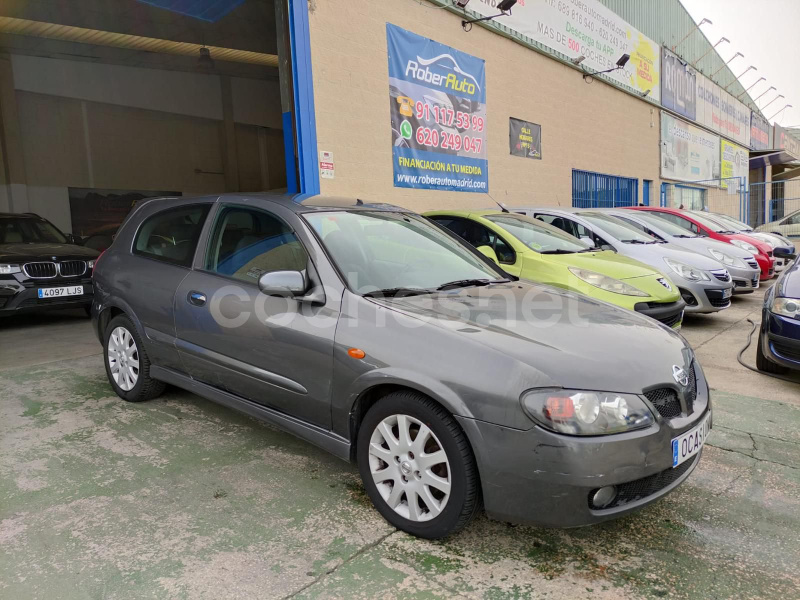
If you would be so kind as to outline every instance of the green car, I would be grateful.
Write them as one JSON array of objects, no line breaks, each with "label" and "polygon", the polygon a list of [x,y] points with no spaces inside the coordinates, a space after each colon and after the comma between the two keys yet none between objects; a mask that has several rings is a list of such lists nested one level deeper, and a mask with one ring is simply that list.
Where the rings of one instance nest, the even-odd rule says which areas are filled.
[{"label": "green car", "polygon": [[664,274],[636,260],[622,256],[612,251],[593,248],[585,242],[541,221],[520,214],[490,210],[465,211],[430,211],[424,215],[463,238],[509,273],[521,278],[579,292],[591,297],[646,314],[676,329],[681,327],[684,305],[677,288]]}]

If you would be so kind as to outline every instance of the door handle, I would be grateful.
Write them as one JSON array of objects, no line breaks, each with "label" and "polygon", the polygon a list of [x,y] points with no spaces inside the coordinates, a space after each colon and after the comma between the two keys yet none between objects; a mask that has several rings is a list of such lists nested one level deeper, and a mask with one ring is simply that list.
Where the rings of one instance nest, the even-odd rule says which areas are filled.
[{"label": "door handle", "polygon": [[188,302],[196,306],[203,306],[206,302],[207,299],[205,294],[195,291],[191,291],[188,295]]}]

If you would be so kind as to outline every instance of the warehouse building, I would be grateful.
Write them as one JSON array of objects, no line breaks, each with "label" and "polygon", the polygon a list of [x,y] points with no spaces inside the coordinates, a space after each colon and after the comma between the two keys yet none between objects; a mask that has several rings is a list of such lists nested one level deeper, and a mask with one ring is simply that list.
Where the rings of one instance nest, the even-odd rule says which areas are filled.
[{"label": "warehouse building", "polygon": [[[775,131],[678,1],[564,0],[501,2],[494,0],[114,0],[9,0],[0,5],[1,211],[35,212],[82,238],[113,231],[137,199],[157,195],[183,195],[270,190],[355,196],[421,211],[434,208],[483,207],[493,204],[583,206],[666,202],[688,206],[735,206],[762,219],[773,194],[772,170],[790,174],[800,153],[793,131]],[[748,208],[750,181],[763,184],[762,209]]]}]

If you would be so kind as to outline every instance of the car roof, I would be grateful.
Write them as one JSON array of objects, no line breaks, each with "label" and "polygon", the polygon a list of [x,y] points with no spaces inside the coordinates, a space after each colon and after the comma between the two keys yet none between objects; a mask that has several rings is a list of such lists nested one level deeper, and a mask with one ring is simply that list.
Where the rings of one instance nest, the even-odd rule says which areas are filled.
[{"label": "car roof", "polygon": [[20,218],[35,219],[40,220],[43,218],[38,215],[34,213],[26,212],[28,213],[16,213],[0,212],[0,218]]}]

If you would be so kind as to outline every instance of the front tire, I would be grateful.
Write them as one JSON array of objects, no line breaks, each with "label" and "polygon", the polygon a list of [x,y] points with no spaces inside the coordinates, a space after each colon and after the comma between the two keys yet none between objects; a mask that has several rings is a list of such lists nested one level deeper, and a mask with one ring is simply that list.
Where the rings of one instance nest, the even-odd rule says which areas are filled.
[{"label": "front tire", "polygon": [[760,338],[758,341],[757,348],[756,365],[759,371],[772,374],[785,374],[788,370],[788,369],[769,360],[764,354],[762,348],[762,342]]},{"label": "front tire", "polygon": [[166,387],[164,383],[150,377],[150,362],[141,339],[134,325],[128,317],[120,315],[111,320],[106,328],[104,338],[104,360],[107,377],[117,395],[128,402],[139,402],[152,399],[160,395]]},{"label": "front tire", "polygon": [[480,508],[479,476],[473,453],[467,438],[453,417],[439,405],[420,393],[409,391],[389,393],[370,408],[360,427],[357,443],[357,462],[364,486],[375,507],[390,524],[415,536],[432,539],[443,538],[465,527]]}]

